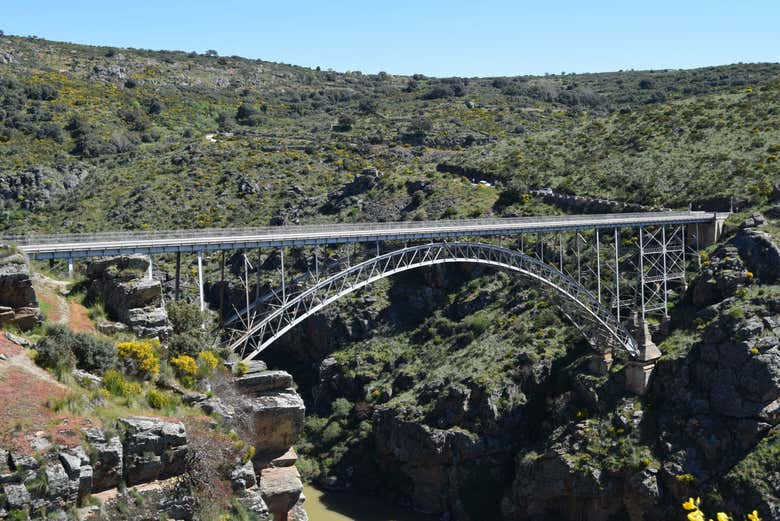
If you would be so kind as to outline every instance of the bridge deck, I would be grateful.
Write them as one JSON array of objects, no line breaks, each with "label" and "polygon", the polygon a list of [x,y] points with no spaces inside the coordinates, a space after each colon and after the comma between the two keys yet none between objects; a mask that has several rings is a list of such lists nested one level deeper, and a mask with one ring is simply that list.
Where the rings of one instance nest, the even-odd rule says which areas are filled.
[{"label": "bridge deck", "polygon": [[712,222],[716,216],[715,212],[663,212],[485,219],[315,225],[286,226],[251,228],[198,229],[150,232],[132,231],[85,234],[37,235],[6,236],[2,240],[16,245],[18,249],[37,259],[90,257],[135,253],[144,254],[242,249],[303,245],[317,245],[362,242],[452,238],[470,236],[516,235],[528,233],[585,230],[600,228],[634,228],[643,226],[706,223]]}]

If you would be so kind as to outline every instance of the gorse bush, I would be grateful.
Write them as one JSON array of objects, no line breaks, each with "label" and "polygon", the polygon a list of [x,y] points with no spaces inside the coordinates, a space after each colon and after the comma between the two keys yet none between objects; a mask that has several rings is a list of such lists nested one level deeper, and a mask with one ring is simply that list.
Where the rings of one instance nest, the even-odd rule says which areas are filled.
[{"label": "gorse bush", "polygon": [[198,365],[203,368],[207,373],[215,369],[219,364],[219,359],[213,352],[209,351],[204,351],[198,354]]},{"label": "gorse bush", "polygon": [[194,376],[198,374],[198,366],[194,358],[188,355],[180,355],[170,359],[170,363],[177,371],[181,376]]},{"label": "gorse bush", "polygon": [[155,340],[151,341],[130,341],[117,344],[117,348],[119,356],[125,363],[130,372],[146,377],[153,377],[158,374],[160,365],[160,360],[156,350],[159,346],[159,342]]},{"label": "gorse bush", "polygon": [[[681,505],[683,509],[689,513],[686,515],[688,521],[714,521],[710,518],[707,518],[704,512],[700,509],[701,503],[701,498],[692,499],[694,498],[690,498]],[[718,512],[716,515],[716,521],[740,521],[724,512]],[[761,521],[759,514],[756,510],[754,510],[745,516],[745,521]]]}]

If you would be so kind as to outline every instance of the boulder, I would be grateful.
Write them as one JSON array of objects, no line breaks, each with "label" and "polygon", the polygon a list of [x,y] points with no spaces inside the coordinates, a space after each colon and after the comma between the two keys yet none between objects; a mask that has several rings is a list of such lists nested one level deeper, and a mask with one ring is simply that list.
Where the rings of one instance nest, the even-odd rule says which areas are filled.
[{"label": "boulder", "polygon": [[260,521],[271,521],[269,509],[265,502],[258,486],[253,487],[255,488],[249,490],[244,494],[236,499],[236,501],[249,511],[257,515]]},{"label": "boulder", "polygon": [[98,278],[104,275],[109,269],[113,269],[117,271],[131,271],[140,274],[144,273],[148,269],[149,263],[149,259],[147,255],[134,254],[129,255],[123,255],[97,260],[92,262],[87,266],[86,275],[92,279]]},{"label": "boulder", "polygon": [[76,381],[77,382],[84,387],[94,390],[99,388],[102,384],[103,380],[101,377],[80,369],[72,369],[71,374]]},{"label": "boulder", "polygon": [[773,240],[769,233],[754,229],[740,229],[730,241],[738,250],[740,255],[744,260],[750,270],[759,281],[764,284],[776,284],[780,278],[780,247]]},{"label": "boulder", "polygon": [[105,320],[100,320],[96,325],[96,329],[102,334],[110,336],[124,331],[128,328],[124,323]]},{"label": "boulder", "polygon": [[[165,337],[171,334],[172,330],[168,324],[168,318],[162,302],[162,286],[160,281],[146,278],[145,272],[149,264],[148,257],[136,255],[126,255],[92,262],[87,269],[87,275],[90,279],[89,298],[104,302],[108,313],[112,318],[125,324],[136,334],[141,337]],[[122,327],[105,322],[100,325],[101,331],[110,334],[120,331]]]},{"label": "boulder", "polygon": [[294,508],[298,501],[302,492],[303,488],[299,473],[295,467],[281,467],[277,468],[267,468],[262,470],[260,476],[260,489],[264,500],[269,510],[276,519],[284,519],[289,511]]},{"label": "boulder", "polygon": [[286,452],[297,440],[303,428],[305,407],[302,399],[292,388],[284,391],[267,393],[252,397],[248,397],[242,405],[243,413],[248,415],[251,432],[253,439],[247,441],[253,443],[259,455],[273,458]]},{"label": "boulder", "polygon": [[257,393],[278,390],[283,390],[292,387],[293,382],[292,377],[288,372],[276,370],[270,371],[266,370],[257,372],[249,373],[242,377],[236,379],[237,385],[248,392]]},{"label": "boulder", "polygon": [[130,485],[168,478],[182,474],[185,470],[186,456],[188,451],[186,429],[182,423],[169,422],[155,418],[139,417],[120,418],[118,423],[125,435],[124,460],[124,472],[126,484]]},{"label": "boulder", "polygon": [[6,483],[2,485],[2,490],[9,508],[12,510],[21,510],[30,504],[32,497],[23,483]]},{"label": "boulder", "polygon": [[227,404],[217,397],[211,397],[213,398],[208,398],[199,402],[198,405],[206,414],[213,416],[228,424],[234,420],[235,416],[235,409],[231,405]]},{"label": "boulder", "polygon": [[252,461],[248,460],[247,462],[236,466],[231,472],[230,476],[231,484],[233,491],[239,493],[251,488],[257,484],[254,465]]},{"label": "boulder", "polygon": [[0,306],[5,306],[14,309],[24,307],[37,307],[37,299],[30,276],[29,268],[24,257],[20,254],[16,254],[0,259]]}]

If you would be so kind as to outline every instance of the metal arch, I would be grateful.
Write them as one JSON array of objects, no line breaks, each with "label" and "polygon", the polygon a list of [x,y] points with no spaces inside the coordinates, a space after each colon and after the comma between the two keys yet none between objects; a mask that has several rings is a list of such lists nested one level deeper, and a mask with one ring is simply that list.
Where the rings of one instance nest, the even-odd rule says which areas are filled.
[{"label": "metal arch", "polygon": [[[607,308],[584,287],[568,276],[553,267],[520,252],[482,243],[459,242],[455,243],[432,243],[408,247],[378,256],[355,265],[318,282],[313,286],[282,303],[280,307],[270,309],[263,315],[256,315],[257,321],[248,325],[248,330],[240,332],[240,337],[229,345],[232,351],[241,348],[241,355],[246,361],[253,358],[293,327],[329,304],[350,293],[382,278],[419,267],[445,263],[476,263],[490,265],[518,272],[556,290],[568,304],[562,307],[564,313],[584,335],[594,348],[602,350],[615,346],[623,348],[633,357],[639,353],[637,342],[628,331]],[[249,353],[245,353],[248,342],[256,338],[256,348]]]}]

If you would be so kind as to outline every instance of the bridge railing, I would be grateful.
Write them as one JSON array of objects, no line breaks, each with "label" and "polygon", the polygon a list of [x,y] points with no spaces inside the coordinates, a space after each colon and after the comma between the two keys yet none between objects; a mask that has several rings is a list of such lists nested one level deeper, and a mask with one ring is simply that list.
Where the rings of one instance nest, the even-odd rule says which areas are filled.
[{"label": "bridge railing", "polygon": [[678,212],[636,213],[545,216],[533,217],[420,221],[343,223],[292,225],[257,227],[186,229],[157,231],[146,231],[132,230],[117,232],[78,233],[58,234],[40,234],[34,233],[3,236],[0,240],[21,245],[114,242],[114,241],[181,240],[204,238],[303,235],[348,233],[352,232],[413,231],[423,229],[488,227],[492,226],[507,227],[526,225],[530,226],[548,223],[563,222],[576,225],[577,222],[608,222],[617,219],[626,221],[647,219],[655,216],[663,215],[665,219],[677,217],[681,219],[705,220],[713,215],[706,212],[687,212]]}]

